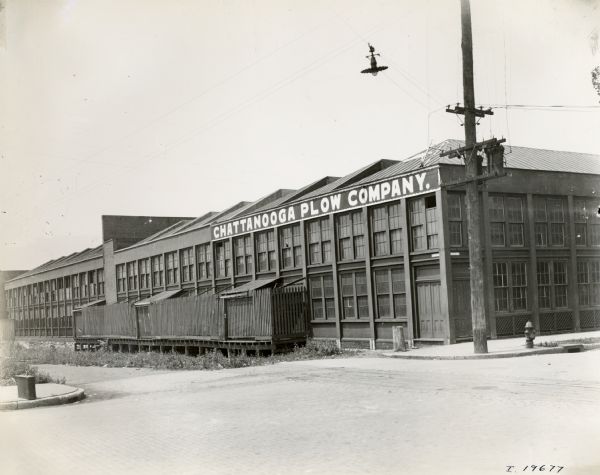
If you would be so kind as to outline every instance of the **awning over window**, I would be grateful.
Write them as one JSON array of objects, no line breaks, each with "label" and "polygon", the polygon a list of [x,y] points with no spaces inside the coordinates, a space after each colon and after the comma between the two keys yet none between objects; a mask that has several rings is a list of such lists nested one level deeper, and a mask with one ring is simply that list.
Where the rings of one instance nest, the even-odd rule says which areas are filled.
[{"label": "awning over window", "polygon": [[143,306],[147,306],[158,301],[168,299],[174,297],[179,294],[184,290],[179,289],[173,290],[165,291],[139,301],[134,304],[136,307]]},{"label": "awning over window", "polygon": [[248,293],[261,288],[272,286],[280,279],[278,278],[264,278],[251,281],[241,285],[235,288],[226,290],[219,294],[221,298],[228,298],[237,296],[244,293]]},{"label": "awning over window", "polygon": [[98,306],[105,305],[106,302],[105,299],[100,299],[82,305],[75,308],[74,309],[75,311],[80,310],[84,308]]}]

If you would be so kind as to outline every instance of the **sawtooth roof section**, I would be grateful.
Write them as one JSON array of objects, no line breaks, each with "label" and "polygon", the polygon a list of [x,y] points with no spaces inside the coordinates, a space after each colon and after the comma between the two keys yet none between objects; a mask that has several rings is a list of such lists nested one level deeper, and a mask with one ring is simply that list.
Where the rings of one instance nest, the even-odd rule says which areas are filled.
[{"label": "sawtooth roof section", "polygon": [[303,199],[308,199],[326,194],[334,191],[338,189],[350,186],[398,163],[398,161],[392,160],[379,160],[364,167],[339,179],[304,196]]},{"label": "sawtooth roof section", "polygon": [[258,209],[267,206],[272,209],[275,201],[282,199],[296,191],[297,190],[285,189],[280,189],[255,201],[237,210],[235,214],[213,221],[217,223],[240,216],[254,213]]},{"label": "sawtooth roof section", "polygon": [[277,200],[253,211],[257,213],[273,209],[292,202],[300,200],[307,194],[320,189],[339,179],[339,177],[326,176],[318,180],[307,185],[302,188],[282,197]]},{"label": "sawtooth roof section", "polygon": [[69,265],[104,256],[103,255],[103,250],[102,245],[95,248],[88,248],[78,252],[49,261],[29,271],[23,273],[8,281],[18,280],[22,278],[38,274],[58,268],[67,265]]},{"label": "sawtooth roof section", "polygon": [[136,243],[128,247],[134,247],[154,241],[160,238],[163,238],[169,235],[175,234],[177,232],[182,228],[187,225],[194,220],[181,220],[168,227],[161,230]]},{"label": "sawtooth roof section", "polygon": [[212,211],[199,217],[195,218],[190,221],[177,232],[189,231],[189,230],[198,228],[210,222],[210,221],[215,218],[213,217],[219,213]]}]

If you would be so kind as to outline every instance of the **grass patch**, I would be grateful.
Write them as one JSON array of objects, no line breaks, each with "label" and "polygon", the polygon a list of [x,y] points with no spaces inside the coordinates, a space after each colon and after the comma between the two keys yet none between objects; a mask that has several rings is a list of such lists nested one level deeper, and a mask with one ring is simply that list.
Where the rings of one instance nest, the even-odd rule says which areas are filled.
[{"label": "grass patch", "polygon": [[46,383],[54,383],[63,384],[66,382],[65,378],[53,378],[47,373],[39,371],[37,368],[24,361],[19,361],[13,358],[9,357],[0,359],[0,386],[9,386],[16,385],[16,382],[14,378],[17,375],[30,375],[35,377],[35,381],[37,384]]},{"label": "grass patch", "polygon": [[543,342],[535,343],[535,346],[540,347],[557,347],[559,346],[559,342],[555,341],[541,341]]},{"label": "grass patch", "polygon": [[360,352],[339,349],[335,340],[309,340],[305,346],[294,348],[292,352],[265,356],[253,356],[232,353],[227,356],[216,350],[197,356],[190,356],[175,352],[160,353],[156,352],[144,352],[126,353],[114,352],[105,348],[95,351],[75,351],[71,348],[48,345],[33,345],[27,348],[18,344],[12,344],[8,351],[11,360],[22,362],[27,365],[34,364],[53,364],[58,365],[145,368],[176,370],[212,370],[267,365],[281,362],[354,356]]}]

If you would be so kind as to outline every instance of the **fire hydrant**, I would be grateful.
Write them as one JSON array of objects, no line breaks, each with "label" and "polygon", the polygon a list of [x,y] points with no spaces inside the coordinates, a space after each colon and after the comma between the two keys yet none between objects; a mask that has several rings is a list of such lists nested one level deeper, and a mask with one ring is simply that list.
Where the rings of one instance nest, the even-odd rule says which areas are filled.
[{"label": "fire hydrant", "polygon": [[536,335],[536,331],[532,322],[528,321],[525,326],[525,329],[524,333],[526,338],[526,348],[532,348],[534,347],[534,343],[533,343]]}]

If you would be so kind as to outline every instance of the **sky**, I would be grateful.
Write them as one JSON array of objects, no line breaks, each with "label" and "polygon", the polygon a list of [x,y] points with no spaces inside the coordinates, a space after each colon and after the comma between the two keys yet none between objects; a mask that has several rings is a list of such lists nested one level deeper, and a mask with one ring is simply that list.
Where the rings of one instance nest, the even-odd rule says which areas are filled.
[{"label": "sky", "polygon": [[[240,201],[253,201],[280,188],[296,189],[327,175],[342,176],[379,159],[403,159],[447,138],[463,138],[464,131],[457,116],[445,112],[445,105],[463,103],[459,0],[228,0],[0,0],[0,269],[29,269],[57,257],[101,244],[101,215],[195,216],[224,209]],[[471,0],[476,104],[499,107],[478,125],[478,139],[505,137],[513,145],[600,154],[600,98],[591,84],[591,70],[599,64],[600,0]],[[368,66],[368,41],[381,55],[378,62],[390,68],[376,77],[358,73]]]}]

